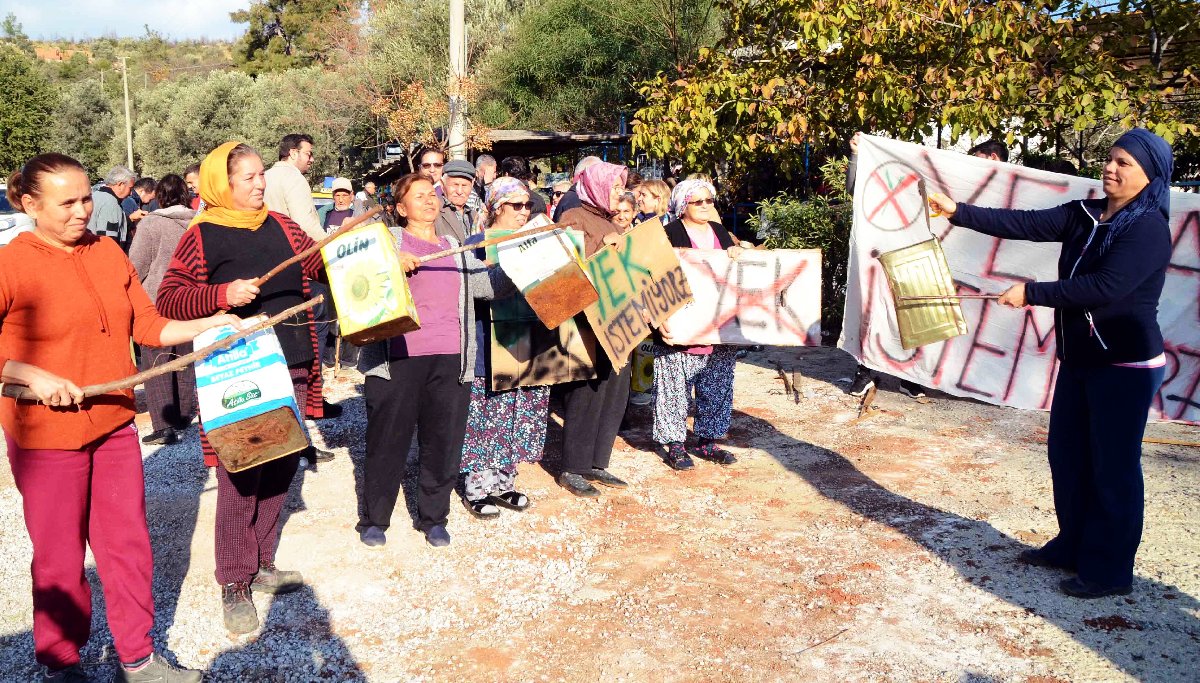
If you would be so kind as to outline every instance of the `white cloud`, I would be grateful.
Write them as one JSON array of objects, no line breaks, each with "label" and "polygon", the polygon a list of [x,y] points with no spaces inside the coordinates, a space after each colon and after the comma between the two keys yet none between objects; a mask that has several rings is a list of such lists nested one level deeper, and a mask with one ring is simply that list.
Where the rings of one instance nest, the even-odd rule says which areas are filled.
[{"label": "white cloud", "polygon": [[233,39],[244,33],[245,25],[232,23],[229,19],[229,12],[249,7],[249,0],[84,0],[0,0],[0,16],[14,13],[26,34],[34,39],[71,38],[80,39],[107,36],[143,36],[146,25],[170,39],[192,39],[206,37],[212,39]]}]

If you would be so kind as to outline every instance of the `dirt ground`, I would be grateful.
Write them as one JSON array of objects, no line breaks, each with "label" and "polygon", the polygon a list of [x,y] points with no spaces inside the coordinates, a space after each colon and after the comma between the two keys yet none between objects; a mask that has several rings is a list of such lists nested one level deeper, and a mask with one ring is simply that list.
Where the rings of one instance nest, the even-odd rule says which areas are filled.
[{"label": "dirt ground", "polygon": [[[1065,573],[1016,564],[1019,550],[1044,542],[1056,531],[1044,445],[1047,416],[936,395],[924,405],[895,393],[895,380],[886,380],[875,402],[881,410],[856,422],[858,404],[836,380],[853,373],[853,360],[835,349],[776,349],[752,355],[738,365],[734,419],[728,442],[741,461],[728,469],[700,461],[692,472],[676,473],[662,463],[650,438],[648,408],[638,408],[614,455],[612,469],[632,486],[591,501],[573,498],[555,485],[559,431],[552,425],[546,461],[522,468],[518,486],[534,500],[532,509],[485,522],[452,505],[450,548],[430,549],[411,527],[411,510],[399,504],[385,549],[360,546],[355,533],[355,464],[362,462],[365,413],[354,372],[331,381],[330,395],[347,407],[342,419],[318,423],[315,438],[340,454],[334,462],[302,473],[294,484],[277,564],[304,572],[310,586],[297,594],[256,599],[265,626],[251,637],[230,638],[221,625],[212,551],[214,480],[200,463],[193,428],[186,443],[146,452],[147,497],[156,555],[157,641],[183,664],[209,667],[212,681],[1018,681],[1200,681],[1200,542],[1194,530],[1200,503],[1200,449],[1154,445],[1145,448],[1146,522],[1133,595],[1090,601],[1068,599],[1055,588]],[[8,595],[0,606],[0,664],[14,681],[33,677],[28,565],[30,551],[8,467],[0,480],[1,579]],[[95,631],[84,657],[99,680],[111,675],[113,655],[97,590]],[[1196,428],[1152,424],[1151,435],[1198,441]],[[799,383],[789,395],[780,376],[794,373]]]}]

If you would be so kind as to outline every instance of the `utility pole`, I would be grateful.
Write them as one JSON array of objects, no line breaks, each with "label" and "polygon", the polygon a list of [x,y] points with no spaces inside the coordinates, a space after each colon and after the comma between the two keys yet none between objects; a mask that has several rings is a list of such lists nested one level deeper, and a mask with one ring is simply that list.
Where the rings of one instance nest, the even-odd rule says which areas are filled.
[{"label": "utility pole", "polygon": [[125,125],[128,167],[133,170],[134,162],[132,143],[132,129],[128,86],[126,56],[121,56],[121,62],[124,97]]},{"label": "utility pole", "polygon": [[465,0],[449,0],[450,15],[449,50],[450,61],[449,68],[449,88],[451,92],[449,99],[450,116],[448,138],[448,157],[452,159],[466,159],[464,101],[459,90],[461,81],[466,75],[466,40],[465,17]]}]

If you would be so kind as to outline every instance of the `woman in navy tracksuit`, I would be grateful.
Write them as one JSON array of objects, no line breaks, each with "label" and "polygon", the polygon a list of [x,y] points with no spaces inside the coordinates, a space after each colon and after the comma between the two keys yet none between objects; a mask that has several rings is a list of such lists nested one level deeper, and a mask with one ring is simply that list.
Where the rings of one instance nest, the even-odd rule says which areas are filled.
[{"label": "woman in navy tracksuit", "polygon": [[1104,198],[1078,201],[1040,211],[986,209],[957,203],[938,193],[930,197],[930,207],[946,215],[951,222],[995,237],[1062,243],[1058,281],[1021,283],[1004,292],[999,303],[1014,307],[1030,305],[1054,307],[1057,351],[1060,366],[1051,410],[1048,449],[1059,534],[1042,548],[1025,550],[1019,558],[1026,563],[1077,571],[1078,576],[1059,583],[1062,590],[1073,597],[1090,598],[1131,593],[1134,561],[1142,530],[1144,495],[1140,463],[1142,438],[1151,402],[1163,380],[1165,360],[1162,335],[1157,322],[1157,309],[1172,248],[1168,220],[1172,152],[1165,140],[1144,129],[1129,130],[1111,148],[1103,175]]}]

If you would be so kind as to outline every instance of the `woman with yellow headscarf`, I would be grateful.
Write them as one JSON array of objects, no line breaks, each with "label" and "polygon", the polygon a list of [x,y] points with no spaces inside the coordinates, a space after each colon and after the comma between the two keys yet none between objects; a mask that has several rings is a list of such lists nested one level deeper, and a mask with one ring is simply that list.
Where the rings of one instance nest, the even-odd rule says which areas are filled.
[{"label": "woman with yellow headscarf", "polygon": [[[206,311],[205,316],[224,309],[244,317],[262,314],[274,315],[310,297],[307,279],[323,276],[323,264],[319,252],[287,268],[258,288],[254,280],[315,243],[299,226],[284,215],[268,211],[264,205],[264,166],[256,150],[242,143],[227,142],[209,154],[200,165],[200,195],[207,207],[194,218],[178,244],[158,292],[157,307],[164,316],[191,319],[193,311]],[[302,452],[233,474],[222,468],[202,431],[201,438],[206,464],[216,467],[218,488],[216,519],[216,578],[221,585],[225,628],[234,633],[247,633],[257,629],[259,622],[250,592],[285,593],[302,587],[300,573],[275,569],[274,561],[279,535],[279,516]],[[290,370],[298,406],[321,407],[319,361],[311,311],[274,328]]]}]

